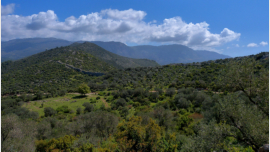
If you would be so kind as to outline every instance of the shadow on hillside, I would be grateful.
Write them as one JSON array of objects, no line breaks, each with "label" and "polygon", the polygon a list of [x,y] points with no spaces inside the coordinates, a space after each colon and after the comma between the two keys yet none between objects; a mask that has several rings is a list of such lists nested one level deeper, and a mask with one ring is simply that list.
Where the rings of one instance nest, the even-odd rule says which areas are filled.
[{"label": "shadow on hillside", "polygon": [[79,99],[87,97],[88,96],[83,95],[79,95],[79,96],[72,97],[72,99]]}]

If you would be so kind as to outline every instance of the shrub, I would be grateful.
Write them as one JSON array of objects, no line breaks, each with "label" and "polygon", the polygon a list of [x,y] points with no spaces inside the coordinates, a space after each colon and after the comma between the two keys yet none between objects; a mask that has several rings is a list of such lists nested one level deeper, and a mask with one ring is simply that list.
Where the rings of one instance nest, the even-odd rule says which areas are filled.
[{"label": "shrub", "polygon": [[67,91],[65,90],[59,90],[58,93],[59,96],[65,96]]},{"label": "shrub", "polygon": [[179,100],[175,101],[175,105],[179,108],[184,108],[184,109],[188,108],[191,104],[192,103],[188,100],[184,98],[180,98]]},{"label": "shrub", "polygon": [[76,114],[79,115],[80,115],[82,111],[82,108],[80,106],[78,109],[77,107]]},{"label": "shrub", "polygon": [[66,113],[69,113],[70,111],[70,109],[68,109],[68,106],[61,106],[62,107],[59,107],[55,110],[59,113],[60,112]]},{"label": "shrub", "polygon": [[45,107],[44,110],[45,117],[52,116],[56,114],[57,113],[53,108],[49,107]]},{"label": "shrub", "polygon": [[91,104],[87,102],[86,102],[82,105],[85,107],[84,112],[92,112],[94,110],[94,106]]},{"label": "shrub", "polygon": [[90,87],[89,89],[88,85],[84,84],[81,84],[78,88],[78,92],[82,94],[83,95],[88,94],[86,93],[90,92]]},{"label": "shrub", "polygon": [[125,99],[121,98],[117,100],[113,103],[112,108],[113,109],[117,109],[121,106],[122,107],[126,106],[127,103]]}]

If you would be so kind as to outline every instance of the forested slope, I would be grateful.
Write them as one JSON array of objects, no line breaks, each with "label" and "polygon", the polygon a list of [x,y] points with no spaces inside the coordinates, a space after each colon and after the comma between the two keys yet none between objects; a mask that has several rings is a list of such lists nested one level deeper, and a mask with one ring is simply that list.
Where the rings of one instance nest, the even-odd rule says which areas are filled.
[{"label": "forested slope", "polygon": [[35,90],[48,90],[52,88],[57,89],[66,89],[74,87],[79,83],[91,79],[86,75],[76,71],[64,65],[67,64],[80,69],[91,72],[98,72],[105,73],[116,68],[102,61],[90,54],[83,51],[79,50],[69,47],[60,47],[36,54],[32,56],[16,61],[8,61],[1,64],[2,72],[2,79],[1,83],[2,87],[2,94],[19,92],[22,91],[27,92]]},{"label": "forested slope", "polygon": [[71,45],[74,49],[78,50],[82,50],[93,55],[94,56],[105,62],[109,63],[109,64],[121,69],[125,68],[144,67],[155,67],[160,65],[153,60],[145,59],[136,59],[124,57],[110,52],[106,50],[95,44],[89,42],[85,42],[83,43],[75,43]]},{"label": "forested slope", "polygon": [[53,92],[42,90],[37,90],[34,96],[27,95],[2,97],[2,119],[1,123],[2,135],[2,151],[10,150],[25,151],[95,151],[99,152],[106,151],[167,151],[171,152],[178,151],[182,152],[199,151],[205,152],[214,151],[231,151],[256,152],[265,144],[269,143],[269,52],[263,52],[257,55],[221,60],[209,61],[200,63],[167,65],[160,67],[143,67],[120,69],[113,70],[100,77],[89,76],[85,79],[81,79],[82,83],[87,83],[92,93],[87,95],[65,94],[59,90]]}]

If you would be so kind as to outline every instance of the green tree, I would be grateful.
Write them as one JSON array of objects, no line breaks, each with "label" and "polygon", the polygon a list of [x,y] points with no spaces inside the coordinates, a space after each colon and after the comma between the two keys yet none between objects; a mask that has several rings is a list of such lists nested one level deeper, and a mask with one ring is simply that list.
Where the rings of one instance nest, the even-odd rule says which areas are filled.
[{"label": "green tree", "polygon": [[89,93],[90,91],[90,90],[89,86],[85,84],[81,84],[78,88],[78,92],[85,96],[85,94]]},{"label": "green tree", "polygon": [[45,117],[52,116],[56,114],[57,113],[53,108],[49,107],[45,107],[44,110]]},{"label": "green tree", "polygon": [[157,151],[159,147],[158,141],[161,139],[161,128],[156,124],[154,120],[150,119],[149,123],[146,125],[142,125],[142,118],[140,117],[134,117],[134,116],[130,118],[128,122],[124,121],[117,126],[118,130],[115,136],[116,140],[119,144],[119,148],[123,151]]}]

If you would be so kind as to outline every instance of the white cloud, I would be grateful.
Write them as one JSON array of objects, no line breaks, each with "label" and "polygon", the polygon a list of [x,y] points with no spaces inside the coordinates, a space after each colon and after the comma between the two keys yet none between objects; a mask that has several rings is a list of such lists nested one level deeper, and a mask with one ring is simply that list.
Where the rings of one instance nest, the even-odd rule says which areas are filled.
[{"label": "white cloud", "polygon": [[103,15],[107,15],[108,17],[109,18],[119,20],[142,20],[146,15],[146,13],[142,11],[137,11],[132,9],[121,11],[114,9],[116,10],[109,9],[105,9],[107,10],[102,10],[101,13]]},{"label": "white cloud", "polygon": [[255,43],[251,43],[246,46],[248,47],[255,47],[259,46]]},{"label": "white cloud", "polygon": [[230,47],[227,47],[227,49],[230,49]]},{"label": "white cloud", "polygon": [[237,47],[239,47],[239,44],[234,45]]},{"label": "white cloud", "polygon": [[263,41],[259,44],[263,46],[268,45],[268,43]]},{"label": "white cloud", "polygon": [[15,4],[11,3],[13,4],[7,4],[9,5],[3,6],[1,4],[1,15],[7,15],[13,13],[14,11]]},{"label": "white cloud", "polygon": [[146,15],[145,11],[139,11],[131,9],[122,11],[118,10],[107,9],[100,12],[95,12],[86,15],[82,15],[77,18],[73,16],[67,17],[63,23],[59,21],[56,14],[51,10],[28,16],[8,15],[4,15],[1,20],[2,22],[2,40],[8,40],[18,38],[41,37],[52,37],[65,39],[74,41],[79,40],[86,40],[90,41],[94,40],[109,41],[119,41],[125,43],[135,43],[140,44],[152,42],[169,43],[175,43],[185,45],[195,49],[204,49],[216,51],[213,47],[222,45],[223,44],[238,39],[241,34],[233,31],[225,27],[219,34],[211,33],[209,30],[209,26],[206,22],[196,23],[186,23],[179,17],[164,19],[163,23],[159,24],[155,23],[155,21],[147,23],[143,20]]}]

